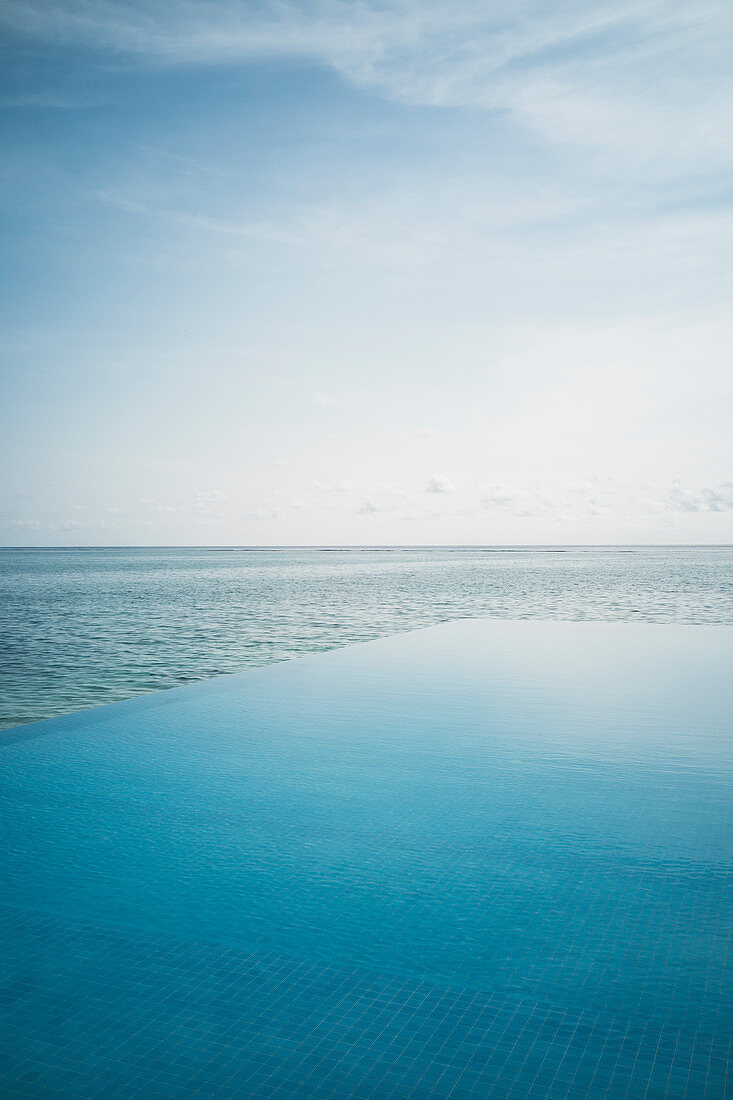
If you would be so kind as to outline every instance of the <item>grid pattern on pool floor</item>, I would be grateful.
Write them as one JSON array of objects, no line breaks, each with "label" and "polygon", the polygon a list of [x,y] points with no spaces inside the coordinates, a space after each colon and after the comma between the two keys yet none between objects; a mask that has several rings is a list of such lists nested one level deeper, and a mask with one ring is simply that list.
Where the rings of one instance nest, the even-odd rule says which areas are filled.
[{"label": "grid pattern on pool floor", "polygon": [[609,1097],[648,1100],[663,1098],[720,1100],[729,1094],[729,1036],[632,1017],[626,1019],[503,995],[479,992],[341,966],[201,944],[4,907],[0,911],[0,933],[6,946],[0,997],[0,1094],[4,1097],[173,1097],[340,1098],[434,1097],[551,1098]]}]

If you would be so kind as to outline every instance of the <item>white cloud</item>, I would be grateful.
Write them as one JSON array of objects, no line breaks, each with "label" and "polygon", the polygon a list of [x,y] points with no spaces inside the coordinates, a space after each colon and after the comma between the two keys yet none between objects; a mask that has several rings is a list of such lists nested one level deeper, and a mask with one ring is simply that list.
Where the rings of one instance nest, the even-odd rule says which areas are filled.
[{"label": "white cloud", "polygon": [[194,495],[194,503],[197,508],[207,509],[214,505],[227,501],[227,497],[223,490],[220,489],[198,490]]},{"label": "white cloud", "polygon": [[402,482],[382,482],[377,485],[376,493],[381,498],[385,498],[390,501],[402,500],[408,497],[409,493],[407,488]]},{"label": "white cloud", "polygon": [[242,518],[248,521],[280,520],[284,517],[285,513],[281,507],[275,506],[265,506],[248,512],[243,514]]},{"label": "white cloud", "polygon": [[312,488],[315,492],[325,494],[338,494],[351,493],[355,491],[354,485],[347,479],[343,478],[339,478],[332,482],[315,482]]},{"label": "white cloud", "polygon": [[440,474],[436,474],[429,477],[426,485],[425,492],[433,494],[442,494],[454,492],[454,487],[450,481],[446,476]]},{"label": "white cloud", "polygon": [[197,523],[219,523],[223,521],[220,512],[221,505],[225,503],[228,499],[225,493],[220,489],[198,490],[194,495],[194,503],[195,519]]},{"label": "white cloud", "polygon": [[479,499],[484,508],[526,519],[544,517],[560,523],[569,523],[573,526],[591,520],[599,520],[616,523],[622,528],[652,522],[672,522],[675,517],[685,513],[733,511],[733,482],[723,482],[713,486],[690,487],[678,479],[665,489],[655,487],[650,481],[628,482],[608,475],[564,487],[516,486],[496,485],[479,490]]},{"label": "white cloud", "polygon": [[685,485],[679,478],[673,483],[669,493],[669,501],[673,509],[682,512],[690,513],[699,512],[722,512],[733,511],[733,482],[723,482],[713,486],[703,486],[695,489]]},{"label": "white cloud", "polygon": [[497,506],[500,507],[506,507],[513,506],[517,500],[517,492],[502,485],[495,485],[488,488],[479,490],[479,496],[482,503],[487,507]]},{"label": "white cloud", "polygon": [[336,399],[331,395],[320,393],[314,393],[311,398],[311,402],[315,405],[324,408],[332,408],[336,403]]},{"label": "white cloud", "polygon": [[214,514],[198,514],[194,517],[194,521],[197,525],[206,526],[220,526],[223,522],[222,517]]}]

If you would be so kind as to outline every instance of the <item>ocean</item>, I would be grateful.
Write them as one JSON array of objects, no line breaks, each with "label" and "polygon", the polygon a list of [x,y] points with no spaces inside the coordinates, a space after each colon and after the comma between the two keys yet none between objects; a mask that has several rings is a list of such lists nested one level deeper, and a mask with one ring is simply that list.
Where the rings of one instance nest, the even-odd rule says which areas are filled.
[{"label": "ocean", "polygon": [[629,621],[692,624],[733,624],[733,549],[728,547],[492,547],[484,548],[318,548],[0,549],[0,728],[6,728],[203,679],[455,619],[485,616],[502,619]]}]

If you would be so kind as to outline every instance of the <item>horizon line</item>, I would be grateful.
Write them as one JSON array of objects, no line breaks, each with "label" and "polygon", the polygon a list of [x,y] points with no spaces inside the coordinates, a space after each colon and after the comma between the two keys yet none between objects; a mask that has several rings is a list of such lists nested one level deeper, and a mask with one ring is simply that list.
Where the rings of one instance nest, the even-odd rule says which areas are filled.
[{"label": "horizon line", "polygon": [[528,549],[671,549],[733,549],[733,543],[652,543],[621,542],[617,543],[458,543],[450,544],[428,543],[394,543],[372,544],[365,543],[267,544],[152,544],[10,544],[0,545],[0,550],[72,551],[77,550],[198,550],[247,551],[304,550],[337,551],[362,550],[415,550]]}]

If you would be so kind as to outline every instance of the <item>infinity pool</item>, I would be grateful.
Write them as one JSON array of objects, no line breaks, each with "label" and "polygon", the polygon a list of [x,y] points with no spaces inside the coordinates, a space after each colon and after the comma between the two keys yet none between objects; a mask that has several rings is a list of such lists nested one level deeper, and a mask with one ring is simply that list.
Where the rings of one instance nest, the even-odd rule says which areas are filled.
[{"label": "infinity pool", "polygon": [[7,731],[3,741],[0,864],[3,976],[0,991],[0,1094],[4,1097],[625,1097],[724,1098],[733,1012],[728,956],[733,908],[730,672],[733,665],[733,629],[728,627],[466,620],[271,666]]}]

